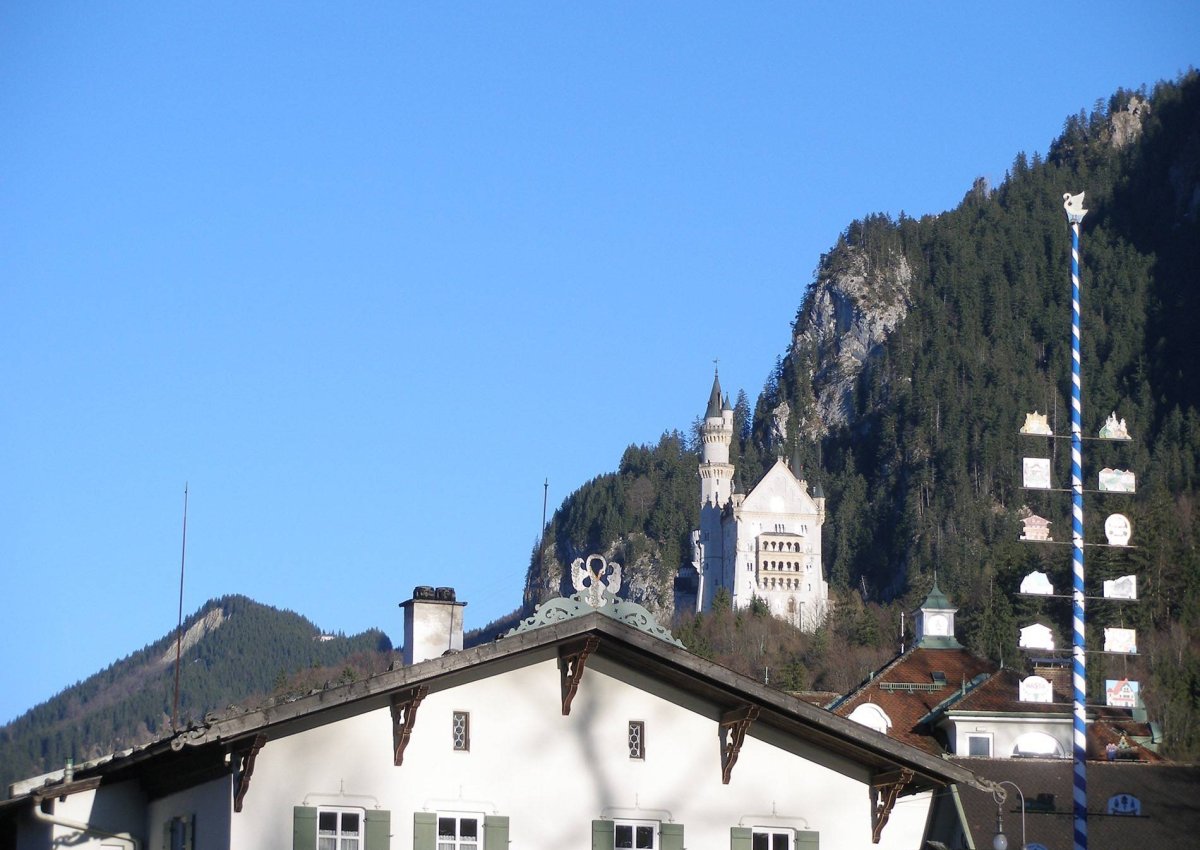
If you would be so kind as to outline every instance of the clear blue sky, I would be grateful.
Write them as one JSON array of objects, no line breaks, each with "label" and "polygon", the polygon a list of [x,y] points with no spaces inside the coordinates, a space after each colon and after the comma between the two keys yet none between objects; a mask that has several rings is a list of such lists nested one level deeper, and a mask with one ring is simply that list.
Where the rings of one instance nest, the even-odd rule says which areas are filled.
[{"label": "clear blue sky", "polygon": [[726,389],[756,394],[789,340],[789,326],[820,257],[852,219],[877,211],[922,215],[954,207],[978,175],[998,183],[1018,151],[1044,152],[1069,113],[1200,64],[1200,8],[1194,2],[1005,4],[1000,11],[959,3],[607,4],[75,3],[8,1],[0,9],[0,557],[7,597],[0,662],[0,723],[170,631],[176,620],[183,484],[191,486],[185,611],[229,592],[302,613],[329,632],[381,627],[399,642],[402,602],[416,584],[455,585],[473,628],[517,607],[548,477],[551,511],[580,483],[615,468],[624,447],[688,425],[705,404],[716,356]]}]

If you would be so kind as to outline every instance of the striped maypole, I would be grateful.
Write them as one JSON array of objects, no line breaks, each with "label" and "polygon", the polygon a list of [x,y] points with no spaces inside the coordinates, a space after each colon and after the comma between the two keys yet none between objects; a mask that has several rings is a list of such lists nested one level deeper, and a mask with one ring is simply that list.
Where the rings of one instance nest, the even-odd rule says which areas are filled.
[{"label": "striped maypole", "polygon": [[1074,782],[1073,787],[1074,843],[1076,850],[1087,850],[1086,733],[1086,687],[1083,496],[1082,453],[1079,239],[1081,222],[1087,210],[1083,209],[1084,193],[1073,195],[1064,194],[1064,206],[1071,229],[1072,355],[1071,444],[1073,571],[1073,691],[1074,697],[1073,736]]}]

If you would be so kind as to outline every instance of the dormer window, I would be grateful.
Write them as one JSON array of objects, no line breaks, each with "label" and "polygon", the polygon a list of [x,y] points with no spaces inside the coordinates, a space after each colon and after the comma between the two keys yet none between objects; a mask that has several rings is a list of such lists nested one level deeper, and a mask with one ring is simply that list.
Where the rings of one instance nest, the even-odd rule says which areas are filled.
[{"label": "dormer window", "polygon": [[865,703],[855,708],[846,718],[886,735],[893,723],[881,707],[873,703]]},{"label": "dormer window", "polygon": [[931,678],[933,683],[944,687],[947,683],[947,678],[944,671],[931,671]]}]

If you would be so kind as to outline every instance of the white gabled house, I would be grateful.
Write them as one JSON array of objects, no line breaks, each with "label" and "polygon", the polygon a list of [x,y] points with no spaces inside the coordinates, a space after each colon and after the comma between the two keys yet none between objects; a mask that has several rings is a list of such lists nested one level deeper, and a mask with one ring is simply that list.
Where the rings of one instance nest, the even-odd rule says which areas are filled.
[{"label": "white gabled house", "polygon": [[[705,661],[678,645],[638,607],[593,588],[590,603],[585,593],[547,603],[519,629],[499,641],[443,655],[289,702],[220,718],[134,751],[14,785],[0,808],[0,850],[40,850],[53,847],[188,850],[493,850],[575,847],[711,850],[859,849],[882,837],[887,846],[919,847],[925,822],[906,818],[896,798],[976,781],[971,771]],[[416,599],[405,613],[421,615]]]}]

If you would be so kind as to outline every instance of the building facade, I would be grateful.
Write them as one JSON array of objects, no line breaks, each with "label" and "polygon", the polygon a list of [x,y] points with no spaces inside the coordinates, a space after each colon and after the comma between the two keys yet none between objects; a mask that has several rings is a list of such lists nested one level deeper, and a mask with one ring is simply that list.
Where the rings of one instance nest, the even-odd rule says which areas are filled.
[{"label": "building facade", "polygon": [[[975,779],[971,773],[693,655],[659,629],[645,628],[646,610],[604,594],[600,608],[578,596],[549,602],[516,631],[495,642],[448,653],[296,700],[228,714],[136,750],[16,784],[0,806],[1,850],[48,850],[53,847],[185,850],[506,850],[510,847],[669,850],[848,850],[867,846],[916,847],[925,824],[904,801]],[[419,600],[405,614],[436,620],[431,600]]]},{"label": "building facade", "polygon": [[733,607],[746,608],[756,599],[766,603],[772,614],[808,632],[816,629],[828,613],[828,585],[823,571],[821,534],[825,518],[825,498],[818,487],[814,492],[780,459],[747,494],[735,492],[735,466],[729,461],[733,434],[733,410],[721,393],[719,377],[715,376],[701,431],[700,494],[700,528],[693,532],[693,566],[697,574],[696,611],[710,611],[719,589],[728,591]]}]

